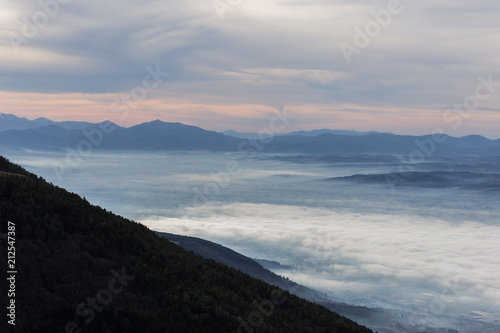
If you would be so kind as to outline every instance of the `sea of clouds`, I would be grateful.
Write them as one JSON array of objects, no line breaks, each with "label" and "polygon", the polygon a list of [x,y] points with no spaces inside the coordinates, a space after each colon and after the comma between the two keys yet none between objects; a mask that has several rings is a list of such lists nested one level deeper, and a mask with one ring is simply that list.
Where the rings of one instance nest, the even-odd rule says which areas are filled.
[{"label": "sea of clouds", "polygon": [[498,259],[500,226],[488,225],[472,221],[456,224],[445,220],[406,215],[340,213],[328,209],[278,205],[241,203],[235,204],[213,203],[191,209],[189,219],[154,216],[139,221],[154,230],[200,237],[218,242],[252,257],[273,260],[294,268],[278,272],[302,284],[326,291],[344,301],[357,301],[366,305],[384,305],[417,307],[429,310],[466,315],[475,310],[498,314],[500,309],[500,263]]},{"label": "sea of clouds", "polygon": [[[500,242],[500,214],[497,210],[500,192],[491,190],[397,186],[393,188],[384,183],[333,182],[325,179],[358,174],[393,172],[397,166],[389,162],[374,163],[361,156],[358,162],[344,163],[342,158],[332,157],[312,163],[308,157],[263,155],[256,159],[204,152],[147,153],[123,152],[106,154],[95,153],[76,168],[66,170],[63,183],[58,180],[51,165],[65,160],[64,154],[12,155],[7,157],[56,184],[85,197],[90,202],[142,223],[154,230],[199,237],[219,243],[252,258],[272,260],[284,264],[277,273],[302,284],[327,293],[332,300],[353,304],[390,309],[402,316],[416,318],[422,326],[445,327],[455,319],[467,318],[486,323],[500,324]],[[429,161],[415,168],[472,171],[488,169],[495,173],[500,168],[487,161],[465,159],[456,161]],[[237,161],[241,171],[219,186],[216,179],[230,160]],[[483,332],[474,328],[465,332]],[[204,194],[204,199],[198,199],[199,192]]]}]

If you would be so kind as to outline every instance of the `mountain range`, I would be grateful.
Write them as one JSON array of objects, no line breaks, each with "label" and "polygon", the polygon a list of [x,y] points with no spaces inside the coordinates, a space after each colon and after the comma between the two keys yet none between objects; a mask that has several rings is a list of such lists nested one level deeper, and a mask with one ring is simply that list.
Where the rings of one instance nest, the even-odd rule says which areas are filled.
[{"label": "mountain range", "polygon": [[[343,135],[352,136],[360,136],[379,133],[375,131],[364,132],[360,132],[352,130],[341,130],[319,129],[321,130],[301,131],[296,131],[284,134],[276,134],[276,136],[291,136],[295,135],[304,136],[317,136],[323,134]],[[255,138],[259,138],[259,133],[255,132],[239,132],[232,130],[228,130],[221,132],[226,135],[236,137],[242,139]]]},{"label": "mountain range", "polygon": [[53,122],[47,119],[41,118],[32,121],[10,115],[3,115],[0,119],[0,151],[19,150],[75,151],[106,150],[140,150],[144,151],[161,150],[199,150],[233,152],[259,152],[325,154],[358,154],[413,155],[415,159],[421,159],[431,155],[483,155],[500,156],[500,139],[493,140],[477,135],[461,137],[424,135],[424,136],[397,135],[389,133],[324,130],[312,131],[302,131],[260,139],[256,136],[245,139],[236,136],[234,130],[229,135],[179,123],[170,123],[157,120],[126,128],[119,126],[108,121],[97,124],[81,122]]},{"label": "mountain range", "polygon": [[18,117],[12,114],[8,114],[0,113],[0,131],[10,130],[15,129],[21,130],[28,129],[32,129],[52,125],[56,125],[68,129],[83,129],[93,124],[89,122],[68,121],[56,122],[43,117],[32,120],[22,117]]}]

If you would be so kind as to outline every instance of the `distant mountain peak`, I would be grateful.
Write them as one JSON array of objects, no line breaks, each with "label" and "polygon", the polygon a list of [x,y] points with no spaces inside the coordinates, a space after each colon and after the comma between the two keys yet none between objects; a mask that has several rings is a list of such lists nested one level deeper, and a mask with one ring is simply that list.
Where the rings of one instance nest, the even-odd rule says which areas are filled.
[{"label": "distant mountain peak", "polygon": [[[52,122],[52,121],[44,117],[40,117],[33,120],[34,121],[47,121]],[[21,119],[25,119],[27,118],[23,118]]]},{"label": "distant mountain peak", "polygon": [[159,119],[156,119],[151,121],[142,123],[134,126],[137,126],[151,124],[163,124],[174,125],[191,126],[178,122],[169,122],[163,121]]},{"label": "distant mountain peak", "polygon": [[[478,135],[473,135],[457,138],[443,135],[443,142],[429,141],[434,139],[432,135],[416,136],[376,132],[360,132],[349,130],[333,130],[324,129],[309,131],[298,131],[286,134],[276,135],[262,148],[263,152],[284,152],[318,154],[388,154],[408,155],[416,149],[431,150],[434,155],[500,155],[500,140],[491,140]],[[242,140],[261,140],[270,136],[257,133],[239,133],[231,130],[221,133],[178,122],[165,122],[159,119],[126,128],[114,125],[120,129],[106,134],[106,139],[99,145],[99,149],[164,150],[200,150],[233,152],[239,149],[250,151]],[[56,122],[43,118],[31,120],[10,115],[2,114],[0,121],[0,148],[42,150],[62,150],[68,145],[77,145],[85,134],[81,131],[88,128],[94,129],[98,124],[70,121]],[[104,126],[111,126],[107,121]]]}]

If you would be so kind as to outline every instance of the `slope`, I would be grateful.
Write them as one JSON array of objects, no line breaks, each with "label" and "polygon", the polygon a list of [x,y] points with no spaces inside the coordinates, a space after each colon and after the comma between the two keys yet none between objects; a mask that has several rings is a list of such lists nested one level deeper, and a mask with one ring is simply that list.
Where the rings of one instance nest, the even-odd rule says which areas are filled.
[{"label": "slope", "polygon": [[330,300],[327,296],[309,288],[282,277],[263,267],[259,262],[266,262],[267,266],[272,265],[276,265],[280,266],[279,263],[271,262],[264,260],[254,260],[223,246],[200,238],[159,232],[157,234],[179,245],[185,249],[200,255],[206,259],[210,259],[236,269],[255,278],[288,291],[297,296],[315,303],[320,304],[346,317],[369,327],[379,327],[387,332],[394,332],[391,328],[395,327],[404,328],[404,332],[414,332],[414,330],[410,329],[404,319],[397,315],[381,309],[374,309],[361,306],[355,306]]},{"label": "slope", "polygon": [[[5,234],[8,221],[15,224],[16,269],[15,294],[15,332],[372,332],[367,329],[322,307],[303,300],[221,264],[201,258],[162,238],[143,226],[115,215],[99,207],[90,205],[85,199],[54,186],[0,157],[0,170],[7,174],[0,178],[0,221],[2,228],[0,256],[6,258]],[[5,277],[0,280],[2,293],[9,288]],[[2,320],[1,332],[14,328]],[[8,299],[2,296],[1,305],[6,310]],[[20,174],[27,177],[19,177],[8,173]]]}]

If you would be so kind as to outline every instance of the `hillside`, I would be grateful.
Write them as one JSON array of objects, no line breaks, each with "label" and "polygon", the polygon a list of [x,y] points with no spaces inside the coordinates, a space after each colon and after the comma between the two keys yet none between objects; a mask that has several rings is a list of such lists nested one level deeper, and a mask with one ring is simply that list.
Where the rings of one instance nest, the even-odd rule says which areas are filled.
[{"label": "hillside", "polygon": [[171,234],[169,233],[155,232],[160,236],[165,238],[187,250],[199,255],[207,259],[210,259],[236,269],[252,277],[291,292],[291,293],[300,297],[315,302],[328,300],[318,292],[276,274],[265,268],[258,262],[254,260],[221,245],[200,238]]},{"label": "hillside", "polygon": [[274,285],[280,285],[284,279],[264,268],[255,261],[221,245],[205,240],[199,238],[172,234],[160,232],[156,232],[159,236],[163,237],[189,251],[191,251],[207,259],[211,259],[243,272],[255,278]]},{"label": "hillside", "polygon": [[[54,186],[0,157],[0,210],[1,236],[0,257],[7,258],[6,234],[8,221],[15,223],[16,270],[15,297],[16,311],[15,332],[327,332],[372,332],[367,329],[318,305],[305,301],[226,266],[190,253],[139,224],[113,214],[99,207],[90,205],[85,199]],[[15,331],[3,319],[1,331]],[[8,289],[6,277],[0,283],[2,293]],[[1,306],[6,310],[8,299],[2,296]]]},{"label": "hillside", "polygon": [[397,315],[381,309],[374,309],[360,306],[356,306],[338,302],[334,302],[324,295],[314,290],[277,275],[263,267],[285,267],[276,262],[261,259],[255,260],[244,256],[230,249],[218,244],[202,239],[195,237],[184,236],[167,233],[157,232],[157,234],[179,245],[185,249],[200,255],[205,258],[210,259],[236,269],[255,278],[288,291],[293,294],[302,298],[321,305],[346,317],[369,327],[378,327],[381,331],[388,332],[394,332],[391,328],[398,327],[402,329],[406,332],[415,332],[409,326],[405,319]]}]

